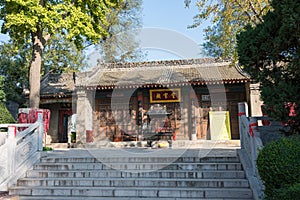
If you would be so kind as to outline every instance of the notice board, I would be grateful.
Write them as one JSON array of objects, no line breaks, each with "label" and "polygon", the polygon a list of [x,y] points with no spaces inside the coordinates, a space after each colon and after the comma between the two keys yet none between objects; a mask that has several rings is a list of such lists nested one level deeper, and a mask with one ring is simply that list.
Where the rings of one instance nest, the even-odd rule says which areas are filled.
[{"label": "notice board", "polygon": [[230,122],[229,111],[211,111],[209,112],[209,116],[210,136],[211,140],[229,140],[231,139]]}]

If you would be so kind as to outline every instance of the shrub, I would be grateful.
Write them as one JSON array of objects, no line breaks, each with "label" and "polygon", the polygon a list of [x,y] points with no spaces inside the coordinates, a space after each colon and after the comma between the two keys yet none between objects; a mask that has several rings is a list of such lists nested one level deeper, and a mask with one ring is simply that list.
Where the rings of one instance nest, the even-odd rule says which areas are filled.
[{"label": "shrub", "polygon": [[279,190],[278,193],[277,199],[280,200],[295,200],[295,198],[299,198],[300,196],[300,183],[296,183],[298,184],[295,184],[289,187],[282,189]]},{"label": "shrub", "polygon": [[0,124],[13,123],[15,123],[15,121],[11,114],[7,109],[5,105],[1,102],[0,103]]},{"label": "shrub", "polygon": [[52,151],[53,149],[54,148],[48,147],[43,147],[43,151]]},{"label": "shrub", "polygon": [[264,183],[265,187],[265,193],[266,199],[278,199],[279,194],[281,194],[286,188],[290,188],[292,185],[300,183],[300,139],[299,134],[295,136],[285,137],[278,140],[279,141],[272,142],[266,145],[260,152],[258,156],[257,163],[258,170],[261,178]]}]

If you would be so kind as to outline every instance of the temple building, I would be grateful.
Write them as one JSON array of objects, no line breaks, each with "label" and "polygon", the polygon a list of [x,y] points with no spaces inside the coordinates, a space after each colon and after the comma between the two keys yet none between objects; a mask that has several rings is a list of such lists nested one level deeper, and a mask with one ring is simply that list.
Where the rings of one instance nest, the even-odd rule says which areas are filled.
[{"label": "temple building", "polygon": [[76,105],[76,98],[73,97],[75,89],[75,81],[73,73],[53,74],[49,73],[44,76],[41,81],[40,104],[40,108],[49,109],[51,113],[50,116],[50,123],[47,140],[46,142],[49,143],[53,142],[56,143],[66,143],[68,140],[68,132],[70,128],[71,115],[73,114],[72,106]]},{"label": "temple building", "polygon": [[105,140],[113,142],[126,141],[139,141],[144,140],[156,134],[168,134],[172,140],[196,140],[219,139],[239,139],[238,118],[238,102],[250,102],[250,79],[238,66],[232,66],[230,62],[222,61],[215,59],[202,59],[162,61],[127,63],[99,64],[89,71],[72,74],[48,74],[42,79],[41,96],[41,108],[51,109],[50,129],[48,134],[53,142],[67,142],[68,132],[70,128],[70,116],[76,113],[76,135],[78,143],[87,143]]}]

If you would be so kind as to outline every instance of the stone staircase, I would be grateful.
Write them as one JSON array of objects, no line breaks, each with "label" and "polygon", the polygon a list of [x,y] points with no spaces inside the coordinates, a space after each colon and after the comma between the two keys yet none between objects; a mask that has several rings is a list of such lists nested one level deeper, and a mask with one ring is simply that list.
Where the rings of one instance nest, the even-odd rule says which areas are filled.
[{"label": "stone staircase", "polygon": [[176,149],[135,149],[121,150],[113,149],[91,150],[83,150],[74,149],[66,151],[55,151],[47,153],[33,169],[28,171],[25,177],[19,180],[15,186],[11,187],[9,191],[10,195],[19,195],[21,200],[47,199],[98,200],[120,199],[143,200],[161,199],[165,200],[178,199],[212,199],[216,200],[225,199],[253,199],[252,192],[239,158],[235,149],[194,150]]}]

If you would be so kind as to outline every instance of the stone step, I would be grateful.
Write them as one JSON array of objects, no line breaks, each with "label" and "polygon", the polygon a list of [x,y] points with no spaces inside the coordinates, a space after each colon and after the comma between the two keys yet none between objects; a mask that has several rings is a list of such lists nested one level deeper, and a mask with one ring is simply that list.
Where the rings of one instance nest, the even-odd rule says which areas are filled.
[{"label": "stone step", "polygon": [[51,144],[46,144],[47,147],[54,149],[68,149],[68,143],[49,143]]},{"label": "stone step", "polygon": [[125,178],[127,179],[121,178],[33,178],[24,178],[19,180],[18,181],[17,186],[37,187],[41,186],[50,187],[131,187],[135,188],[148,187],[156,187],[163,188],[161,187],[188,188],[194,187],[199,188],[242,188],[249,187],[248,180],[244,179],[176,179],[140,178]]},{"label": "stone step", "polygon": [[252,193],[251,189],[245,188],[183,188],[153,188],[145,187],[141,188],[123,187],[82,187],[78,188],[70,187],[31,187],[19,187],[21,186],[10,189],[10,194],[18,194],[22,196],[50,196],[54,199],[54,197],[63,197],[67,196],[76,198],[81,197],[85,198],[86,197],[113,197],[117,198],[121,197],[123,198],[127,197],[140,198],[167,198],[172,197],[173,199],[178,198],[216,198],[245,199],[252,199]]},{"label": "stone step", "polygon": [[203,163],[220,162],[218,163],[225,162],[238,162],[240,161],[238,157],[234,156],[222,157],[181,157],[177,158],[169,157],[150,157],[147,156],[143,157],[98,157],[100,158],[94,157],[62,157],[56,158],[58,157],[52,158],[46,157],[41,159],[41,163],[78,163],[83,162],[96,163],[100,162],[105,163],[127,162],[125,163],[131,162],[129,163],[135,162],[135,163],[139,162],[144,163],[160,163],[171,162],[184,163],[188,162],[188,163],[192,162],[197,163]]},{"label": "stone step", "polygon": [[142,177],[155,178],[198,178],[196,179],[203,178],[223,178],[221,179],[230,178],[246,178],[244,171],[240,170],[210,170],[201,171],[179,170],[174,171],[170,170],[165,170],[146,172],[141,172],[137,173],[136,171],[132,172],[112,170],[106,170],[96,171],[92,170],[82,171],[75,170],[71,171],[70,170],[60,171],[61,170],[55,171],[35,170],[31,170],[27,172],[26,176],[34,178],[34,177],[39,178],[58,178],[62,177],[67,178],[98,178],[103,177],[120,178],[118,177],[125,178],[138,178]]},{"label": "stone step", "polygon": [[98,163],[39,163],[32,168],[35,170],[106,170],[110,169],[121,170],[137,170],[136,172],[162,169],[165,170],[199,170],[242,170],[242,166],[241,163],[104,163],[106,164]]},{"label": "stone step", "polygon": [[[39,200],[43,199],[44,200],[83,200],[81,199],[90,200],[116,200],[116,198],[114,197],[87,197],[83,196],[75,197],[63,197],[55,196],[57,197],[47,196],[31,196],[29,197],[20,197],[19,200],[35,200],[35,199]],[[156,200],[160,199],[165,200],[206,200],[229,200],[238,199],[240,200],[240,198],[197,198],[199,197],[193,198],[176,198],[164,197],[166,198],[160,197],[136,197],[118,197],[117,200]],[[253,198],[245,198],[242,200],[253,200]]]},{"label": "stone step", "polygon": [[159,157],[176,159],[180,157],[194,157],[198,158],[213,157],[238,157],[236,149],[214,149],[210,148],[206,149],[144,149],[136,148],[114,149],[108,148],[110,149],[80,149],[58,150],[50,151],[44,154],[44,158],[106,158],[104,159],[111,158],[118,158],[122,159],[124,157],[126,158],[131,157],[135,157],[139,158],[143,157],[150,158],[161,158]]},{"label": "stone step", "polygon": [[231,149],[227,150],[218,149],[208,150],[186,150],[182,151],[174,149],[152,150],[154,149],[134,149],[119,150],[112,149],[84,150],[55,151],[45,153],[40,162],[34,166],[32,170],[27,171],[25,178],[19,179],[16,186],[10,188],[10,195],[16,194],[20,195],[20,200],[49,199],[61,199],[109,200],[113,199],[124,200],[152,200],[157,199],[168,200],[209,199],[214,200],[253,199],[252,192],[236,150]]}]

